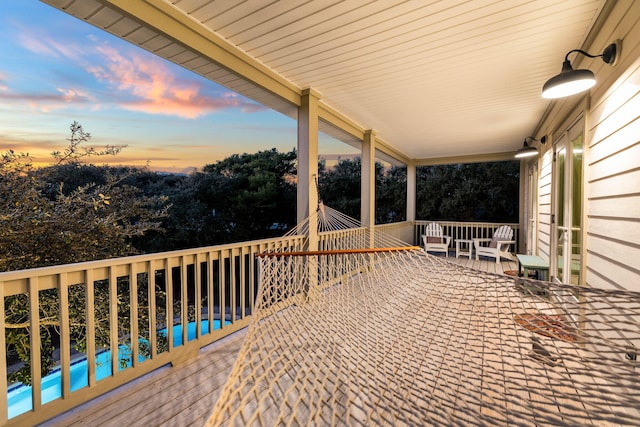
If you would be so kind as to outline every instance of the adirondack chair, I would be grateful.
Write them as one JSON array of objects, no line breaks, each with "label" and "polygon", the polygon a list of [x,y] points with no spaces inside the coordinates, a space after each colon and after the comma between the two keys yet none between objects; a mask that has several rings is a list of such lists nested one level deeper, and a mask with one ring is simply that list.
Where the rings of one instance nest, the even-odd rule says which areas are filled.
[{"label": "adirondack chair", "polygon": [[423,243],[425,251],[440,252],[444,252],[445,256],[448,256],[448,248],[451,241],[451,237],[443,235],[443,231],[441,226],[437,223],[434,222],[427,225],[424,236],[422,234]]},{"label": "adirondack chair", "polygon": [[492,257],[496,259],[496,263],[500,262],[501,257],[512,259],[510,248],[511,244],[517,243],[513,240],[514,231],[511,227],[504,225],[498,228],[494,233],[492,238],[473,238],[476,255],[476,260],[479,260],[479,256]]}]

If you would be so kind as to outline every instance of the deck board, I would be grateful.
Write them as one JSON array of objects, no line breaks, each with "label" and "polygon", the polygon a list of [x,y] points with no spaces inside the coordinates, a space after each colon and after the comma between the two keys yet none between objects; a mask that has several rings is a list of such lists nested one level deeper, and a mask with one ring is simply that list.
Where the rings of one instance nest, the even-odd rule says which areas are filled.
[{"label": "deck board", "polygon": [[[208,346],[202,349],[198,357],[179,366],[173,367],[164,367],[142,377],[41,424],[44,427],[91,426],[181,426],[202,425],[207,419],[232,367],[246,333],[245,329]],[[446,259],[466,267],[499,274],[507,270],[517,269],[517,262],[504,260],[498,264],[488,258],[478,261],[464,257],[456,258],[451,256]]]},{"label": "deck board", "polygon": [[247,330],[242,330],[202,349],[199,356],[179,366],[173,367],[164,367],[142,377],[41,424],[46,427],[79,426],[174,426],[201,425],[208,416],[232,367]]}]

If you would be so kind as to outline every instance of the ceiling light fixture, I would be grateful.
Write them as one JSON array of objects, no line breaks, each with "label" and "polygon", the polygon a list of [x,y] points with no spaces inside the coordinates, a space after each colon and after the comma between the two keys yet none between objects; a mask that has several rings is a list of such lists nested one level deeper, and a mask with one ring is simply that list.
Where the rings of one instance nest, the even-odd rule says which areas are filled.
[{"label": "ceiling light fixture", "polygon": [[535,156],[538,154],[538,148],[534,147],[528,145],[528,141],[539,142],[542,144],[546,144],[546,136],[544,136],[539,140],[529,136],[530,137],[526,137],[523,143],[523,147],[517,151],[514,157],[517,158],[523,158]]},{"label": "ceiling light fixture", "polygon": [[591,58],[601,57],[606,64],[613,65],[615,62],[620,50],[620,41],[618,40],[606,47],[601,55],[592,55],[580,49],[571,50],[566,54],[561,73],[548,80],[543,86],[542,97],[551,99],[564,97],[579,93],[589,89],[595,84],[595,76],[592,71],[585,69],[574,70],[568,58],[571,53],[576,52]]}]

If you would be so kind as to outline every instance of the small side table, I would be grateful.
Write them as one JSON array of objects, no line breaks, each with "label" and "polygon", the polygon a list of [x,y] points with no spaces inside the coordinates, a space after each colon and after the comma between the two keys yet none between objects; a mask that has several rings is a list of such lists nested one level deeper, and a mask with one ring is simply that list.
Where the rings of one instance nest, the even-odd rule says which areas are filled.
[{"label": "small side table", "polygon": [[519,266],[519,271],[523,270],[523,277],[528,277],[529,271],[534,270],[540,271],[542,274],[542,280],[548,280],[549,264],[542,258],[538,256],[534,256],[521,254],[515,254],[518,260]]},{"label": "small side table", "polygon": [[[472,258],[473,240],[467,239],[455,239],[456,249],[456,259],[461,255],[466,256],[470,259]],[[461,245],[465,245],[462,248]]]}]

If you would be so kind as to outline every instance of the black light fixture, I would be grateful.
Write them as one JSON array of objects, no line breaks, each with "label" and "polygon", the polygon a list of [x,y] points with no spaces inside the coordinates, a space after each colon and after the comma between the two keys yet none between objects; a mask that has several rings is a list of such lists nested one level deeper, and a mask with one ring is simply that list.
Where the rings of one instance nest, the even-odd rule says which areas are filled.
[{"label": "black light fixture", "polygon": [[540,140],[534,138],[529,136],[530,137],[526,137],[523,143],[523,147],[516,152],[515,158],[523,158],[535,156],[538,154],[538,149],[535,147],[529,146],[528,141],[539,142],[542,144],[546,144],[546,136],[542,136]]},{"label": "black light fixture", "polygon": [[619,40],[606,47],[601,55],[592,55],[580,49],[571,50],[566,54],[561,73],[551,78],[543,85],[542,98],[560,98],[576,94],[589,89],[595,84],[595,75],[591,70],[583,69],[573,70],[570,62],[568,58],[571,53],[577,52],[591,58],[601,57],[603,61],[607,64],[613,65],[620,50],[620,42]]}]

